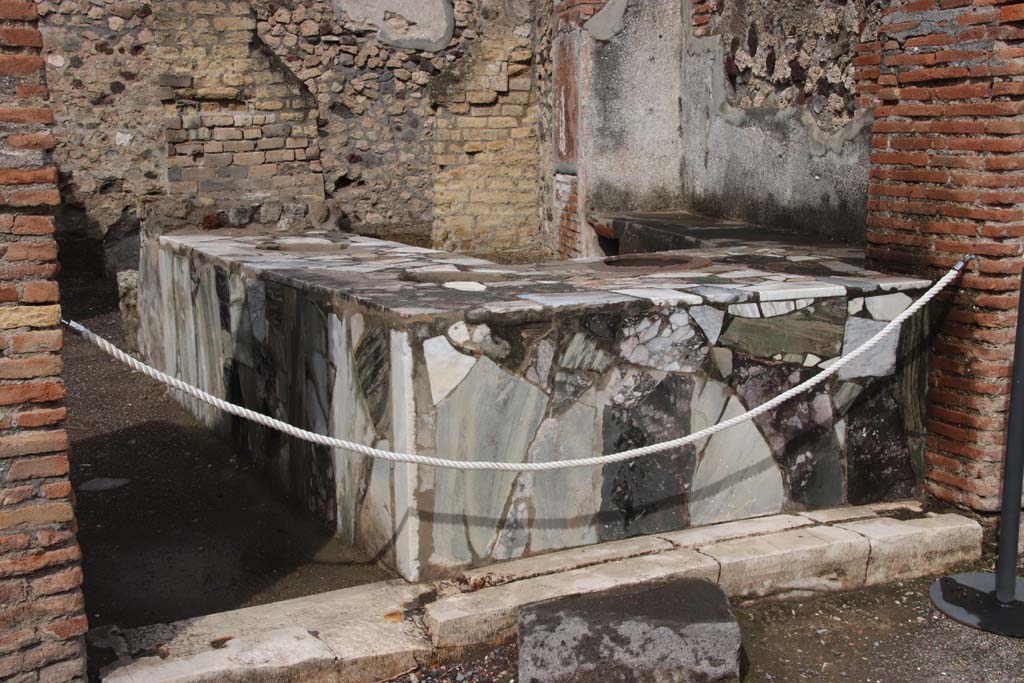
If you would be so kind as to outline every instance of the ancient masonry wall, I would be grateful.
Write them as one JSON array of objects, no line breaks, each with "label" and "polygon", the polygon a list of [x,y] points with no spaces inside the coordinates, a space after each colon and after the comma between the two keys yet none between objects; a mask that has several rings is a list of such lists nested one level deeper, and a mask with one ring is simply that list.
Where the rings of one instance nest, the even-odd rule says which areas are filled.
[{"label": "ancient masonry wall", "polygon": [[867,254],[873,265],[881,269],[939,274],[967,253],[978,255],[957,289],[946,298],[947,310],[937,332],[929,378],[927,491],[941,499],[987,512],[998,509],[1015,323],[1024,233],[1024,194],[1018,190],[1024,179],[1024,46],[1024,4],[989,0],[921,0],[895,3],[886,11],[877,41],[861,44],[857,58],[860,105],[874,108]]},{"label": "ancient masonry wall", "polygon": [[[450,24],[433,43],[405,34],[431,28],[373,16],[386,2],[333,3],[328,0],[155,2],[151,0],[89,5],[41,1],[48,46],[48,67],[56,94],[62,190],[69,200],[58,225],[62,241],[103,242],[102,254],[89,254],[91,260],[106,259],[108,273],[136,266],[140,222],[156,233],[181,224],[234,225],[252,222],[298,231],[339,228],[421,244],[499,253],[537,248],[541,210],[536,188],[537,146],[530,3],[524,1],[430,0],[415,12],[448,5]],[[466,226],[485,232],[471,240]],[[443,193],[435,198],[435,181]]]},{"label": "ancient masonry wall", "polygon": [[874,40],[882,9],[891,3],[881,0],[824,0],[817,2],[697,0],[685,4],[693,28],[685,40],[679,125],[685,133],[680,164],[684,203],[701,213],[738,218],[769,227],[806,230],[852,244],[862,244],[866,228],[870,115],[857,109],[855,100],[857,44]]},{"label": "ancient masonry wall", "polygon": [[525,29],[521,38],[510,30],[494,38],[485,38],[475,46],[458,70],[435,81],[432,98],[441,105],[435,120],[433,164],[434,185],[433,242],[438,248],[470,254],[503,255],[503,260],[523,261],[550,254],[550,247],[541,239],[540,206],[537,178],[540,164],[537,125],[537,98],[532,77],[533,43]]},{"label": "ancient masonry wall", "polygon": [[[169,70],[158,78],[158,96],[164,104],[167,177],[167,197],[160,202],[158,214],[149,216],[161,228],[178,227],[169,217],[185,216],[184,226],[194,228],[198,209],[203,227],[242,226],[252,223],[269,224],[284,228],[307,228],[326,218],[323,205],[324,190],[318,143],[317,110],[311,93],[261,45],[254,41],[256,18],[247,3],[194,0],[189,3],[160,3],[156,8],[160,58]],[[184,214],[185,205],[193,209]]]},{"label": "ancient masonry wall", "polygon": [[57,269],[52,212],[61,199],[56,188],[57,173],[51,157],[53,113],[49,105],[35,2],[0,0],[0,200],[0,408],[0,624],[0,681],[60,683],[85,680],[83,635],[87,627],[81,591],[80,553],[75,537],[73,497],[68,475],[68,437],[62,425],[64,419],[59,296],[55,276]]}]

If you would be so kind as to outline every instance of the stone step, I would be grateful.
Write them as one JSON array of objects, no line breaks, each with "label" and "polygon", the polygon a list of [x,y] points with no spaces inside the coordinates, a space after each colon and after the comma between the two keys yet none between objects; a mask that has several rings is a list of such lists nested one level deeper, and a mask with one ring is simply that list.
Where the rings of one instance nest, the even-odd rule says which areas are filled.
[{"label": "stone step", "polygon": [[208,681],[364,683],[394,677],[421,662],[451,659],[483,647],[513,640],[520,608],[556,598],[602,592],[617,587],[644,586],[687,577],[716,580],[731,598],[794,597],[848,590],[939,573],[981,557],[982,528],[975,521],[953,514],[926,514],[911,506],[900,506],[899,519],[887,516],[895,507],[887,505],[772,516],[573,549],[463,572],[456,582],[411,585],[401,581],[391,581],[130,631],[115,639],[119,661],[104,672],[103,680],[112,683],[204,683]]},{"label": "stone step", "polygon": [[[425,621],[435,647],[449,657],[482,645],[509,641],[514,634],[515,614],[519,607],[558,597],[606,590],[614,580],[636,584],[688,576],[713,578],[732,598],[749,599],[762,597],[795,598],[826,592],[853,590],[885,581],[886,572],[893,571],[893,581],[940,573],[960,563],[980,558],[982,529],[975,521],[956,515],[939,515],[907,521],[878,516],[873,510],[844,508],[822,518],[829,519],[867,518],[833,525],[816,525],[805,516],[781,515],[659,535],[679,546],[674,550],[514,581],[504,584],[441,598],[426,607]],[[518,561],[517,573],[530,575],[529,564],[550,565],[543,557]],[[576,551],[561,551],[559,565],[568,566],[567,555]]]},{"label": "stone step", "polygon": [[367,585],[281,602],[127,631],[116,648],[123,659],[101,672],[104,683],[206,683],[234,681],[265,682],[301,681],[305,683],[362,683],[390,678],[431,657],[432,645],[410,614],[429,593],[430,585],[412,585],[400,580]]}]

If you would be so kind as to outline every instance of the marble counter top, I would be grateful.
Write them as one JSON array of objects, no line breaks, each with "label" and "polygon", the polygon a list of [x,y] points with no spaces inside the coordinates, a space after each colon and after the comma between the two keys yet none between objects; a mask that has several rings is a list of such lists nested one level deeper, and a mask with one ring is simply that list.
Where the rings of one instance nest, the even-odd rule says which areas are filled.
[{"label": "marble counter top", "polygon": [[161,244],[180,252],[192,252],[227,266],[300,287],[338,295],[406,317],[461,313],[483,316],[550,314],[565,308],[595,308],[641,300],[666,305],[730,307],[732,314],[758,318],[758,306],[765,316],[788,312],[821,298],[860,296],[928,288],[929,280],[886,275],[864,269],[861,249],[843,246],[736,246],[734,241],[727,246],[607,259],[589,259],[521,265],[500,265],[485,260],[361,236],[334,234],[298,237],[264,235],[180,234],[162,235]]}]

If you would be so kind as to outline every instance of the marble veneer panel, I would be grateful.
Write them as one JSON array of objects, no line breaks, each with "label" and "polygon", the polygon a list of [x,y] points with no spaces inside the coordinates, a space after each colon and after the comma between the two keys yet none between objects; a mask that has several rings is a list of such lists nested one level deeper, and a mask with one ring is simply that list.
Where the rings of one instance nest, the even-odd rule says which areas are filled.
[{"label": "marble veneer panel", "polygon": [[[284,238],[206,234],[165,236],[143,244],[141,349],[155,365],[213,393],[311,430],[388,449],[468,460],[546,462],[620,451],[682,436],[744,412],[827,367],[898,315],[930,283],[866,272],[847,254],[735,247],[682,252],[682,267],[616,268],[595,260],[503,267],[480,260],[366,238]],[[927,319],[918,318],[838,377],[765,417],[665,454],[613,465],[543,473],[459,472],[383,462],[299,442],[182,399],[188,410],[233,441],[290,495],[336,533],[363,547],[411,580],[450,574],[464,567],[613,539],[791,511],[911,496],[918,486],[923,433],[921,403]]]}]

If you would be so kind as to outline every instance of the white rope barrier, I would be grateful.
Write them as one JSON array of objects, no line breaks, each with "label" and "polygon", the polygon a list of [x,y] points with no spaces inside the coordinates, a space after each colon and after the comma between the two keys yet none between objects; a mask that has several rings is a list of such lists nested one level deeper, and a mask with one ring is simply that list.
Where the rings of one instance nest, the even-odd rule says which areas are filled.
[{"label": "white rope barrier", "polygon": [[898,330],[903,322],[914,315],[957,278],[971,256],[958,263],[914,303],[865,343],[818,374],[761,405],[733,418],[680,438],[611,454],[571,460],[534,463],[520,463],[454,460],[421,455],[388,451],[312,432],[223,400],[143,363],[74,321],[61,320],[67,327],[105,352],[133,369],[174,389],[225,412],[314,444],[343,450],[383,460],[459,470],[522,471],[541,471],[599,466],[641,458],[691,444],[771,411],[780,405],[826,381],[846,366],[878,345],[884,338]]}]

